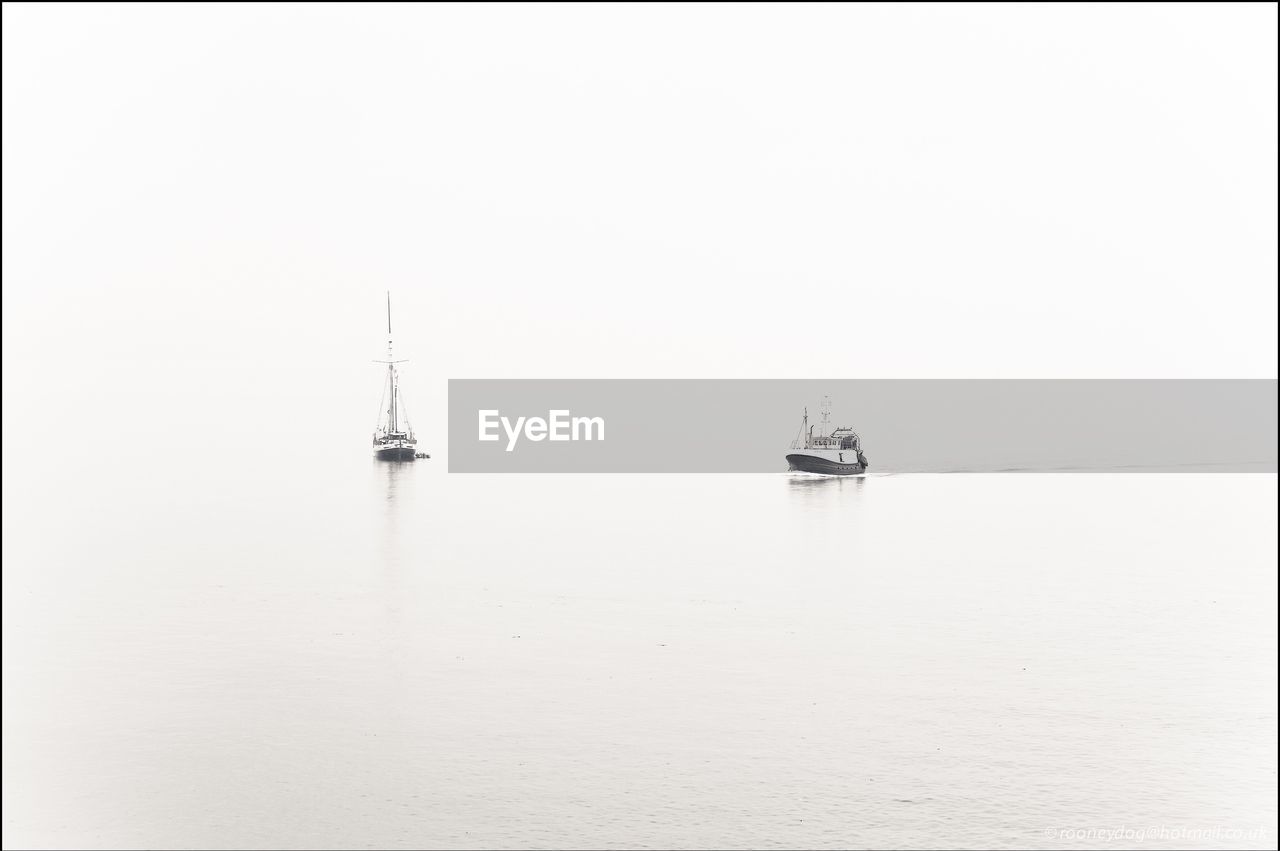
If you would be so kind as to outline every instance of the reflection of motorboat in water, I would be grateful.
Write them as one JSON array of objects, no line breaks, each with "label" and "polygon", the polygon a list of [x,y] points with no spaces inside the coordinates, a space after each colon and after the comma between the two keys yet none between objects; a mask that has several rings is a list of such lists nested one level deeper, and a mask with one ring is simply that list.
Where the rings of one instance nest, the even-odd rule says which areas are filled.
[{"label": "reflection of motorboat in water", "polygon": [[788,473],[785,477],[787,488],[791,495],[800,498],[803,502],[816,501],[815,504],[825,504],[829,498],[844,499],[849,496],[856,497],[861,494],[867,479],[866,475],[848,475],[844,476],[815,474],[795,471]]},{"label": "reflection of motorboat in water", "polygon": [[806,407],[800,432],[786,456],[790,470],[829,475],[854,475],[864,473],[869,465],[861,447],[860,437],[852,428],[841,426],[829,432],[830,406],[829,397],[824,397],[821,412],[822,419],[818,434],[814,434],[815,425],[809,425]]}]

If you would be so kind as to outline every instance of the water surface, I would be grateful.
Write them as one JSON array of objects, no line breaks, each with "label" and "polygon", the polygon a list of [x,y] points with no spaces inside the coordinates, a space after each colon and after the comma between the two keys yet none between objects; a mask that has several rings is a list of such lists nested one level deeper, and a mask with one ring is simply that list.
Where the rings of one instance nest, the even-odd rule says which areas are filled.
[{"label": "water surface", "polygon": [[448,476],[439,461],[381,465],[355,453],[335,459],[214,452],[165,464],[123,453],[34,464],[6,480],[4,816],[8,847],[1128,847],[1138,843],[1087,838],[1084,830],[1162,830],[1143,847],[1252,847],[1276,842],[1276,480],[1274,475],[921,475],[834,479],[780,475]]}]

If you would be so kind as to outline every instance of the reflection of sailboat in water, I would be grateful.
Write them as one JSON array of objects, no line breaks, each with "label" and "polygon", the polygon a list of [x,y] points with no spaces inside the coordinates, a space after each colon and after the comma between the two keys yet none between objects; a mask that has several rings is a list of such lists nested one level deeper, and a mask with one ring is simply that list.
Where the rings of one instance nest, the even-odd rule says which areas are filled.
[{"label": "reflection of sailboat in water", "polygon": [[375,469],[385,471],[383,478],[384,498],[386,503],[393,503],[404,498],[408,494],[409,480],[401,477],[408,473],[400,464],[387,464],[385,465],[377,465]]},{"label": "reflection of sailboat in water", "polygon": [[[406,570],[415,562],[407,556],[404,532],[413,528],[410,519],[417,470],[405,463],[376,463],[370,468],[374,475],[375,492],[383,498],[372,502],[375,516],[380,516],[382,533],[372,536],[378,541],[376,581],[368,589],[380,604],[381,612],[377,620],[394,635],[404,635]],[[385,654],[381,662],[396,681],[406,681],[412,675],[400,653]]]},{"label": "reflection of sailboat in water", "polygon": [[[387,359],[377,363],[385,363],[388,367],[387,377],[383,387],[382,400],[379,404],[379,416],[373,436],[373,450],[376,457],[381,460],[413,461],[415,457],[430,457],[416,451],[417,443],[399,386],[399,375],[396,365],[405,361],[393,359],[392,348],[390,298],[387,294],[388,330]],[[388,390],[390,401],[389,407],[382,409],[388,398]]]}]

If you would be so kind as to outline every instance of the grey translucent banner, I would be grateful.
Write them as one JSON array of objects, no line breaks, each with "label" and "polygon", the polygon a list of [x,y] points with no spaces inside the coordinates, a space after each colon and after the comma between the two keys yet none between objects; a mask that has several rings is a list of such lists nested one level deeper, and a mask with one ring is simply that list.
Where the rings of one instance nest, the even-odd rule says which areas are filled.
[{"label": "grey translucent banner", "polygon": [[1205,380],[753,380],[467,379],[449,381],[449,471],[453,473],[750,473],[787,471],[786,455],[807,407],[810,423],[822,430],[821,399],[830,397],[830,428],[849,425],[860,434],[870,473],[957,472],[1277,472],[1277,383],[1275,379]]}]

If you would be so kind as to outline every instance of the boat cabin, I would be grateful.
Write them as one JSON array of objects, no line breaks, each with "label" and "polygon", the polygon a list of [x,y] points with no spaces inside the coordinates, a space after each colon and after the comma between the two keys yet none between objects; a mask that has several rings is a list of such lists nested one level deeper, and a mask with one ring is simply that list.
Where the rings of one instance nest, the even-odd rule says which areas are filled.
[{"label": "boat cabin", "polygon": [[411,432],[397,431],[395,432],[380,433],[375,436],[375,444],[383,444],[396,442],[410,444],[416,444],[416,439],[413,437]]},{"label": "boat cabin", "polygon": [[843,450],[847,449],[860,450],[860,438],[851,428],[845,427],[839,427],[831,435],[831,439],[835,440],[839,442],[839,449]]},{"label": "boat cabin", "polygon": [[808,443],[808,448],[816,449],[847,450],[860,451],[860,437],[849,427],[839,427],[829,435],[812,436]]}]

